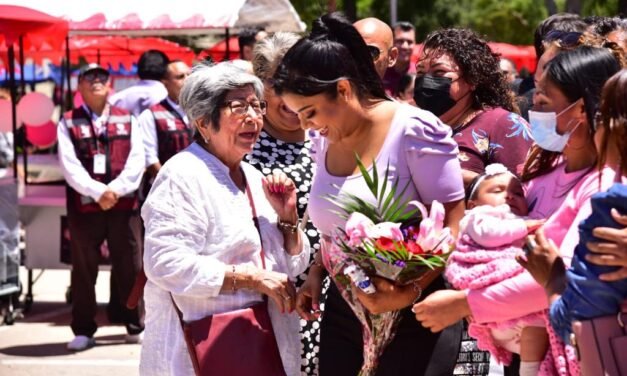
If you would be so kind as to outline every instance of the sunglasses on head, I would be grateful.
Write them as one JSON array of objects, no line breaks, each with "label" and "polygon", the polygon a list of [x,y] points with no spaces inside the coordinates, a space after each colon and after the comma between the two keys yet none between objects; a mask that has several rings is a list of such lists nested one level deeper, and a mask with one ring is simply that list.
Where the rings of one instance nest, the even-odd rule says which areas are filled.
[{"label": "sunglasses on head", "polygon": [[373,60],[376,60],[380,57],[381,51],[379,48],[373,45],[367,45],[368,50]]},{"label": "sunglasses on head", "polygon": [[109,74],[105,72],[101,71],[93,71],[85,73],[81,78],[89,82],[93,82],[97,80],[101,82],[105,82],[109,79]]},{"label": "sunglasses on head", "polygon": [[576,32],[569,32],[557,30],[553,30],[545,34],[544,41],[548,42],[557,41],[564,47],[572,47],[578,45],[580,37],[581,37],[582,33]]}]

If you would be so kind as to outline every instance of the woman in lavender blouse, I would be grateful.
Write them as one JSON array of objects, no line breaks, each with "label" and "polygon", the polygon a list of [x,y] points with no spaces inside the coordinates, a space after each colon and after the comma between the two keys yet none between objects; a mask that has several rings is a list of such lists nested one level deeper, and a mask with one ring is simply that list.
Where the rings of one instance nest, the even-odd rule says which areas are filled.
[{"label": "woman in lavender blouse", "polygon": [[[352,25],[340,15],[335,13],[323,16],[314,22],[312,33],[301,40],[288,51],[274,76],[274,88],[290,109],[297,113],[303,127],[315,130],[321,137],[315,141],[312,154],[318,163],[310,193],[309,209],[311,218],[326,240],[337,227],[343,225],[343,219],[332,212],[336,208],[323,197],[328,194],[351,193],[373,202],[356,164],[355,153],[369,169],[375,163],[382,179],[389,163],[389,182],[399,179],[400,186],[410,183],[405,195],[429,205],[434,199],[442,202],[446,210],[445,223],[455,229],[464,211],[463,198],[464,194],[457,146],[451,136],[451,131],[432,114],[391,100],[386,96],[366,45]],[[452,375],[460,343],[461,325],[454,326],[441,333],[432,333],[415,321],[409,307],[420,295],[412,286],[397,286],[385,280],[373,278],[378,292],[372,295],[358,294],[360,301],[372,314],[402,309],[402,317],[396,336],[380,358],[377,375]],[[362,364],[362,336],[360,324],[334,284],[329,289],[321,326],[319,375],[356,375]],[[297,296],[297,310],[302,318],[311,320],[319,315],[319,301],[322,281],[325,270],[317,260]],[[420,281],[425,295],[444,287],[442,277],[435,275],[428,281]]]}]

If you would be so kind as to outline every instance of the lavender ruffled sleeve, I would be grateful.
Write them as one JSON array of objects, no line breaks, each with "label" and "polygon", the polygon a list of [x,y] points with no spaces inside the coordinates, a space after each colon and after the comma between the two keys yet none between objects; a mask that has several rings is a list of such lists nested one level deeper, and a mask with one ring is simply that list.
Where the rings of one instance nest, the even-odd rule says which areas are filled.
[{"label": "lavender ruffled sleeve", "polygon": [[431,113],[417,109],[411,111],[411,116],[404,120],[412,123],[406,129],[404,137],[404,148],[408,167],[411,173],[412,179],[423,202],[428,205],[434,200],[445,203],[463,199],[464,191],[461,168],[457,156],[459,151],[456,143],[453,139],[451,129],[440,121]]}]

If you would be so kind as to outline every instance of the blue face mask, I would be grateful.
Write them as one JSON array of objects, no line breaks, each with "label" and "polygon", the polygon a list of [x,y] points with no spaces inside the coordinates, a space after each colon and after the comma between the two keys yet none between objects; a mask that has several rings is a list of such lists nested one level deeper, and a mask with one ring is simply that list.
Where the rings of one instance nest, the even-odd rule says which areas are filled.
[{"label": "blue face mask", "polygon": [[576,104],[579,101],[575,101],[565,109],[558,114],[554,112],[543,112],[529,111],[529,120],[532,136],[536,144],[541,148],[548,151],[558,152],[562,152],[566,145],[571,135],[576,129],[580,122],[575,125],[573,129],[562,134],[557,133],[557,117],[563,114]]}]

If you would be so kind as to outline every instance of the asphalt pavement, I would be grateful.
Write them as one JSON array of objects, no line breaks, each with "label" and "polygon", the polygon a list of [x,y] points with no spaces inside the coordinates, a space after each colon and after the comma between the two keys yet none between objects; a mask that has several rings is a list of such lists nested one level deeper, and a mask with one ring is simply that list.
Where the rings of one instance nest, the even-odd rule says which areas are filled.
[{"label": "asphalt pavement", "polygon": [[[12,325],[0,325],[0,376],[31,376],[40,375],[53,376],[78,375],[85,376],[118,375],[130,376],[138,375],[140,345],[126,344],[124,338],[126,331],[124,326],[118,325],[113,326],[108,323],[105,312],[105,305],[109,298],[109,271],[100,271],[96,287],[99,310],[97,318],[99,328],[95,335],[96,346],[85,351],[75,353],[66,350],[66,344],[74,337],[69,325],[71,318],[71,306],[66,303],[65,295],[70,279],[69,270],[46,270],[33,287],[34,299],[30,311]],[[26,285],[26,271],[23,267],[19,274],[24,286]]]}]

